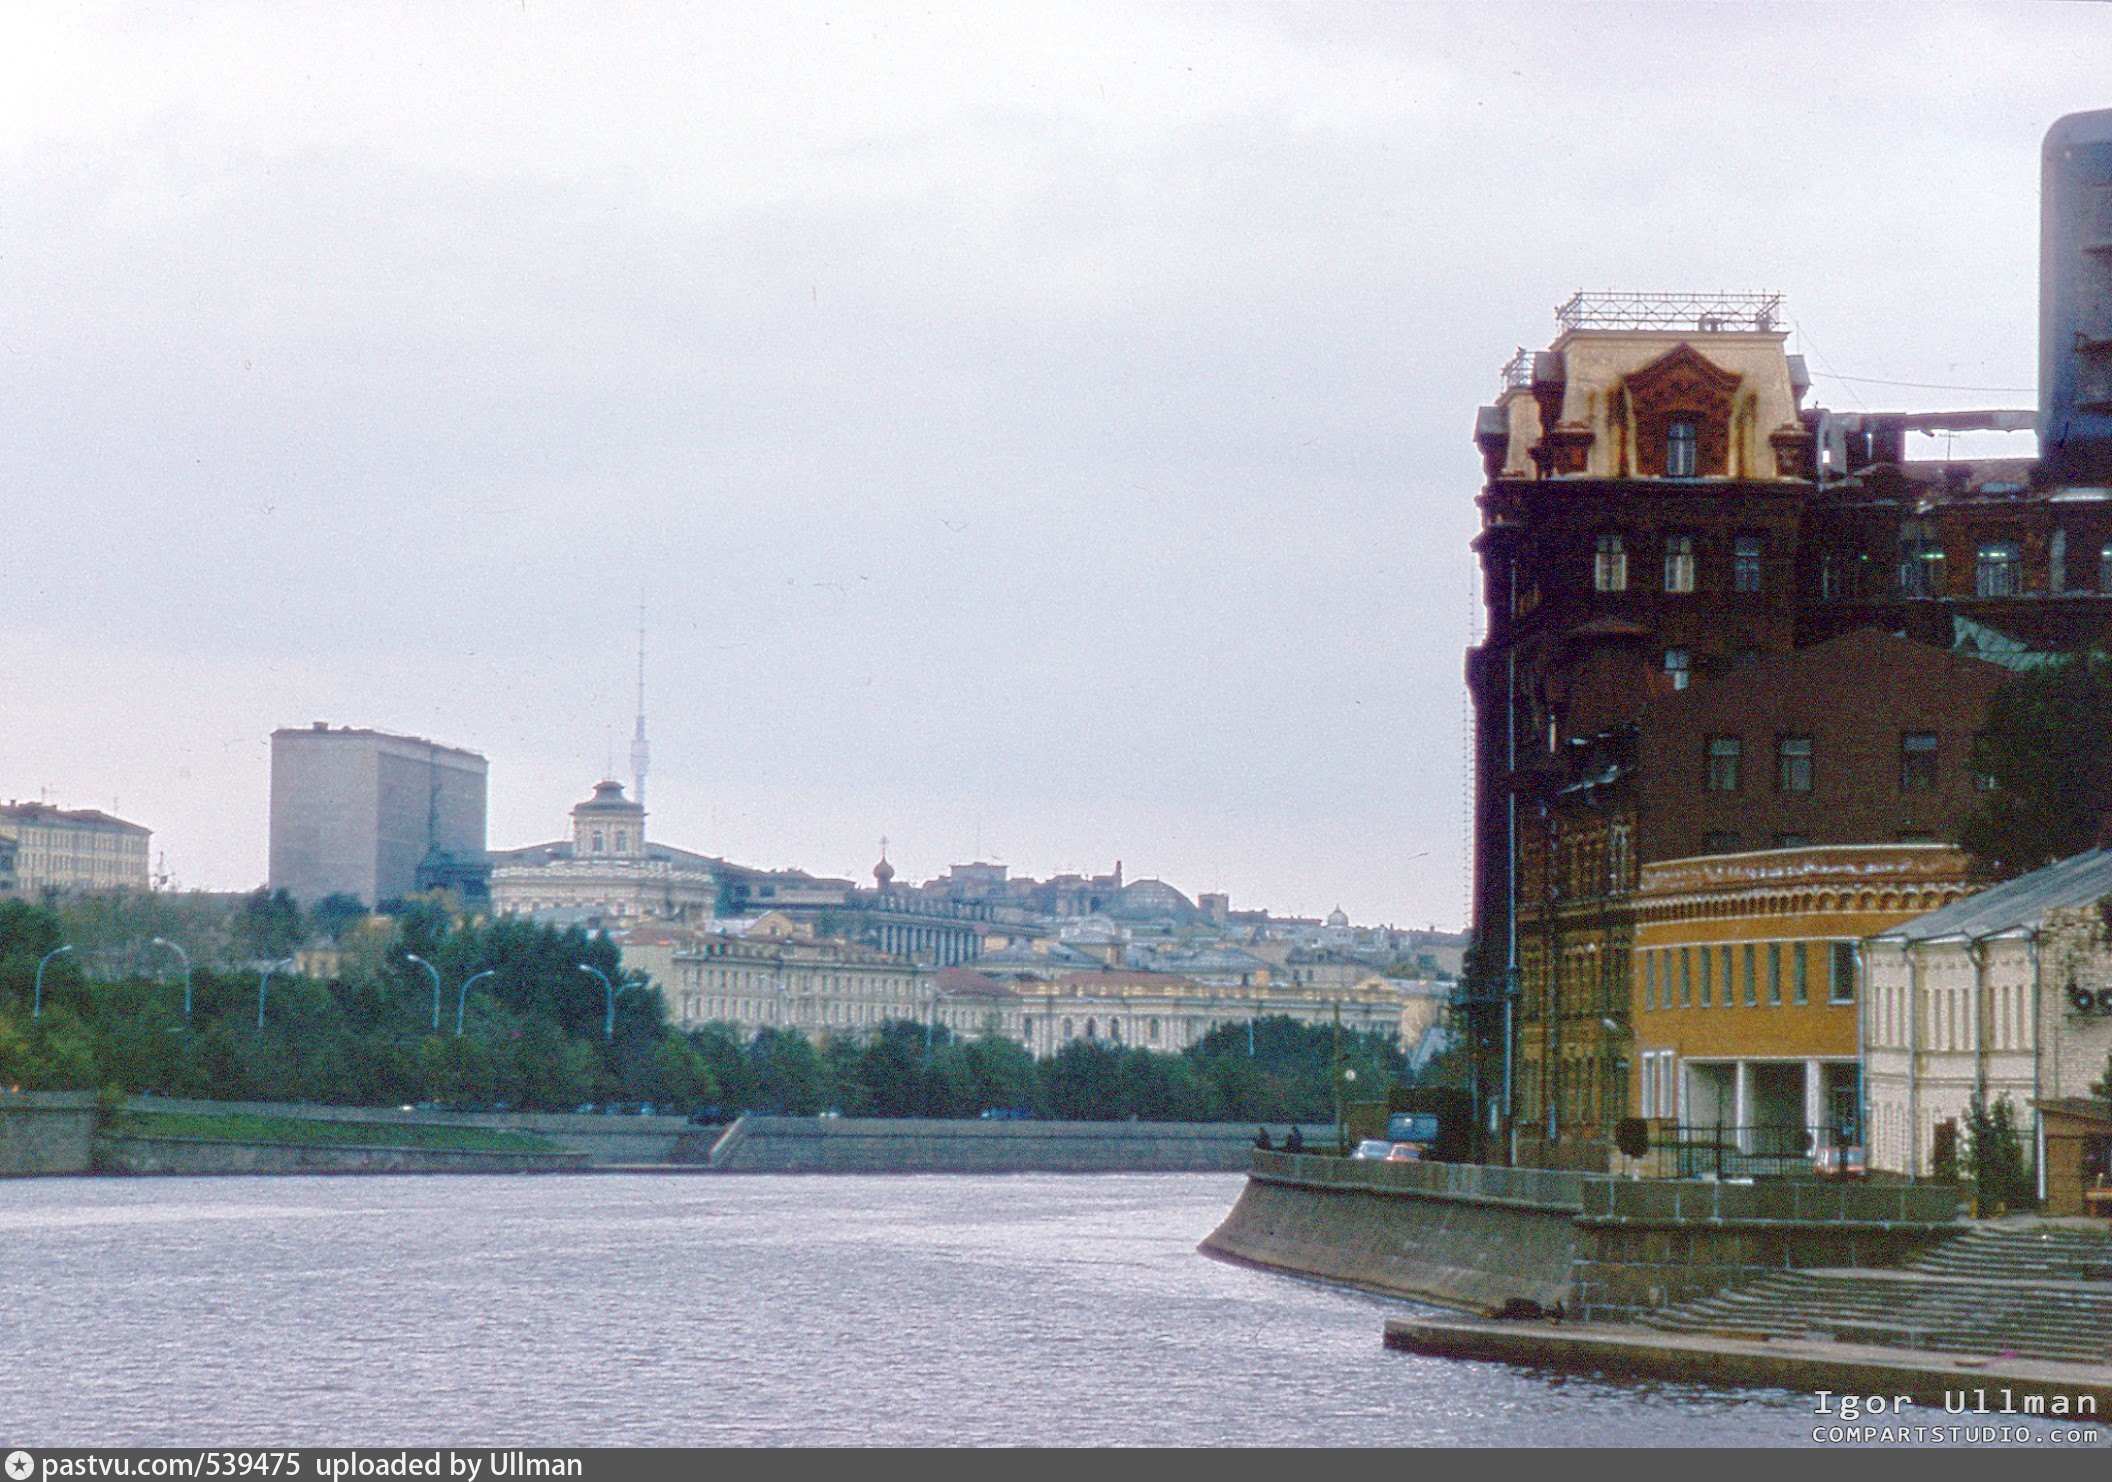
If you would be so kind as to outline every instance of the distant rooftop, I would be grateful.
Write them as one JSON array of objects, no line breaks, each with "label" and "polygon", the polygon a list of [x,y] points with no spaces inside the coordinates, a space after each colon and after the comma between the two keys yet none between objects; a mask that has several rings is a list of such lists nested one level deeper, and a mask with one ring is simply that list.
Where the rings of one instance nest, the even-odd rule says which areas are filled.
[{"label": "distant rooftop", "polygon": [[1662,293],[1588,292],[1580,290],[1555,310],[1558,325],[1563,332],[1586,329],[1615,330],[1689,330],[1697,332],[1771,332],[1781,323],[1781,293],[1736,293],[1728,292],[1677,294]]}]

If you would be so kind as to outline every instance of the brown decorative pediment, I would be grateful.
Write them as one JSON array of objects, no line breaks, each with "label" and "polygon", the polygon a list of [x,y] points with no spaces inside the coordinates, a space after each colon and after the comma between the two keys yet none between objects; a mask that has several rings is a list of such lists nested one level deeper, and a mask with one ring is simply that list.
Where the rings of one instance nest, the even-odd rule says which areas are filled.
[{"label": "brown decorative pediment", "polygon": [[1708,360],[1684,342],[1656,360],[1626,377],[1623,383],[1635,425],[1637,472],[1648,477],[1666,477],[1668,435],[1675,422],[1691,422],[1696,429],[1698,475],[1723,476],[1726,472],[1733,400],[1741,377]]}]

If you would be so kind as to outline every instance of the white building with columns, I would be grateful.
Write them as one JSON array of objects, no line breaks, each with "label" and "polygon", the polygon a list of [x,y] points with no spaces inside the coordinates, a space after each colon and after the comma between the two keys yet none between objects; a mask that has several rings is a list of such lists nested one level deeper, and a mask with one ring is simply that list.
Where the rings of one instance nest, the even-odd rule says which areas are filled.
[{"label": "white building with columns", "polygon": [[1862,1039],[1872,1169],[1924,1177],[1962,1148],[1967,1111],[1974,1098],[2009,1099],[2029,1149],[2043,1153],[2043,1130],[2036,1107],[2045,1100],[2085,1097],[2106,1073],[2112,1050],[2112,946],[2108,946],[2108,917],[2112,917],[2112,850],[2096,850],[2061,861],[1878,934],[1865,943]]}]

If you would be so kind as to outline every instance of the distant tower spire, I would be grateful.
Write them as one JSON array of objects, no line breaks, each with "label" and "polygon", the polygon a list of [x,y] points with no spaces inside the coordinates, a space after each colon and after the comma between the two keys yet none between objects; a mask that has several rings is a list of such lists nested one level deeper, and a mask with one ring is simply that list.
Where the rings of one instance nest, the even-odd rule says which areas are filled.
[{"label": "distant tower spire", "polygon": [[639,609],[637,691],[637,708],[635,732],[631,746],[630,757],[634,780],[633,800],[641,809],[645,803],[645,790],[650,754],[646,731],[645,708],[645,607],[642,600]]}]

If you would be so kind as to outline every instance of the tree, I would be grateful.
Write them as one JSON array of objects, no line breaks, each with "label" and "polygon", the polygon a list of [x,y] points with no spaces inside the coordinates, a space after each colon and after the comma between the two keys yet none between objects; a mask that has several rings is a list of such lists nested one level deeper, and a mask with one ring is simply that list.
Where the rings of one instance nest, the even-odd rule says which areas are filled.
[{"label": "tree", "polygon": [[1071,1040],[1043,1065],[1051,1115],[1064,1120],[1119,1120],[1128,1116],[1131,1109],[1125,1092],[1126,1068],[1122,1051],[1096,1040]]},{"label": "tree", "polygon": [[305,927],[309,934],[326,937],[334,941],[348,928],[364,920],[369,914],[360,899],[351,893],[337,892],[325,896],[309,908]]},{"label": "tree", "polygon": [[1980,807],[1963,823],[1960,836],[1978,874],[1989,880],[2009,879],[2097,844],[2112,804],[2112,658],[2093,651],[2012,675],[1996,693],[1972,755],[1975,772],[1993,784]]},{"label": "tree", "polygon": [[2027,1167],[2011,1101],[2005,1093],[1990,1106],[1982,1095],[1975,1095],[1967,1110],[1963,1156],[1965,1171],[1973,1189],[1975,1212],[1983,1216],[1998,1216],[2012,1209],[2029,1208],[2035,1201],[2035,1185]]},{"label": "tree", "polygon": [[301,913],[295,901],[283,888],[273,892],[262,887],[244,898],[235,918],[234,931],[236,947],[250,958],[275,961],[286,957],[301,940]]},{"label": "tree", "polygon": [[819,1055],[807,1037],[795,1029],[765,1028],[750,1043],[746,1050],[755,1085],[753,1109],[788,1116],[813,1116],[823,1110],[827,1090]]}]

